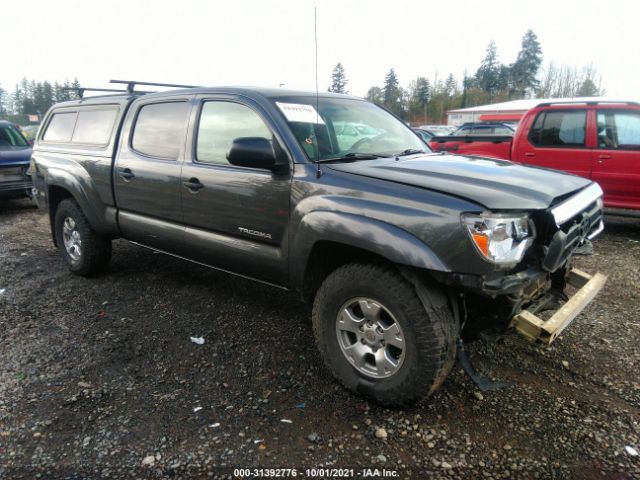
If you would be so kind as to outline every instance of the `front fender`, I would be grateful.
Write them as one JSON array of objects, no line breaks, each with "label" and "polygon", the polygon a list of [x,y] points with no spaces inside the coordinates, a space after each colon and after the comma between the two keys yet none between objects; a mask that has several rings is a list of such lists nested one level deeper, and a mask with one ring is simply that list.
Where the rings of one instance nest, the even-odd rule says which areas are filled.
[{"label": "front fender", "polygon": [[354,214],[325,211],[315,211],[307,214],[302,218],[292,242],[290,251],[291,279],[291,286],[298,289],[303,283],[307,262],[314,245],[319,241],[329,241],[363,249],[380,256],[394,263],[424,269],[446,272],[451,271],[432,250],[420,240],[408,232],[393,225],[370,218]]}]

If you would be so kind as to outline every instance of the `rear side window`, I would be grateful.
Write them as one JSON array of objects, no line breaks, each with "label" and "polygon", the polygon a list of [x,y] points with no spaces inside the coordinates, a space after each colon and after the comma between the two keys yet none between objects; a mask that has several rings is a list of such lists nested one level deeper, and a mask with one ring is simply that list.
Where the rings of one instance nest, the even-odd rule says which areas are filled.
[{"label": "rear side window", "polygon": [[177,160],[185,140],[185,130],[188,108],[187,102],[168,102],[145,105],[139,110],[133,133],[132,148],[138,152],[149,156],[172,160]]},{"label": "rear side window", "polygon": [[541,146],[555,147],[572,146],[576,147],[584,146],[585,142],[586,118],[586,110],[572,111],[550,111],[541,113],[536,119],[530,132],[529,139],[534,145]]},{"label": "rear side window", "polygon": [[196,159],[200,162],[218,164],[229,164],[226,155],[235,139],[243,137],[262,137],[272,141],[272,135],[269,129],[259,115],[249,107],[236,103],[220,101],[206,102],[203,106],[198,129],[196,153]]},{"label": "rear side window", "polygon": [[98,109],[83,109],[78,111],[54,113],[44,134],[43,141],[48,142],[56,142],[86,145],[103,146],[108,144],[112,134],[118,111],[118,108],[102,108]]},{"label": "rear side window", "polygon": [[640,112],[634,111],[600,111],[597,115],[597,122],[598,140],[599,148],[609,149],[632,150],[640,150]]},{"label": "rear side window", "polygon": [[74,129],[76,120],[77,112],[69,112],[67,113],[55,113],[52,117],[46,130],[43,137],[43,141],[60,142],[70,142]]},{"label": "rear side window", "polygon": [[99,145],[104,145],[108,144],[112,133],[117,114],[117,109],[105,109],[103,110],[88,110],[78,112],[78,116],[74,133],[73,134],[72,143]]}]

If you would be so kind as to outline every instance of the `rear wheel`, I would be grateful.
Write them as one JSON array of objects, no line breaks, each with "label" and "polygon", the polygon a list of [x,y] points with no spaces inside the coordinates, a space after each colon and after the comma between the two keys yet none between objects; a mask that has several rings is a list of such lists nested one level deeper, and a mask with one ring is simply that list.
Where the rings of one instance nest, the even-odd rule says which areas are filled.
[{"label": "rear wheel", "polygon": [[327,277],[317,294],[313,309],[313,325],[317,343],[327,366],[338,380],[348,389],[386,406],[405,406],[431,394],[441,385],[452,367],[455,357],[455,340],[458,333],[458,326],[450,310],[446,296],[435,287],[428,287],[428,293],[421,301],[414,285],[392,266],[380,265],[349,264],[338,269]]},{"label": "rear wheel", "polygon": [[104,271],[108,266],[111,256],[111,240],[98,235],[92,228],[76,201],[72,199],[65,199],[59,204],[55,214],[54,225],[56,240],[62,255],[72,272],[84,276],[94,276]]}]

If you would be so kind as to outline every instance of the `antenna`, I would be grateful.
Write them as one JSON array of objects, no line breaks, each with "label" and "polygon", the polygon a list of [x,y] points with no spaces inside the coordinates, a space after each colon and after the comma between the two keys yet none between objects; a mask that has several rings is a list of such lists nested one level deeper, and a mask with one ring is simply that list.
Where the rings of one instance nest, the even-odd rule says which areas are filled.
[{"label": "antenna", "polygon": [[[314,32],[315,54],[315,75],[316,97],[316,117],[317,115],[316,124],[314,127],[314,134],[315,130],[319,124],[319,95],[318,72],[318,52],[317,29],[317,6],[314,6]],[[316,173],[316,177],[319,178],[322,174],[320,166],[319,147],[317,135],[316,136],[315,148],[316,152],[316,162],[317,168]]]}]

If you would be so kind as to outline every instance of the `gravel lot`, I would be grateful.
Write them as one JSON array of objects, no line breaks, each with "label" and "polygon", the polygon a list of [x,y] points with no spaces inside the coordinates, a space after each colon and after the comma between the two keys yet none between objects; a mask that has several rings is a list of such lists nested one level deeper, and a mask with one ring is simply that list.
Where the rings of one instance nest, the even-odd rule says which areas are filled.
[{"label": "gravel lot", "polygon": [[[47,217],[24,201],[0,202],[0,478],[178,478],[231,476],[232,467],[322,467],[371,468],[396,470],[401,478],[640,478],[640,429],[640,220],[609,219],[607,230],[596,243],[594,256],[578,258],[577,266],[590,272],[600,270],[610,275],[606,289],[551,348],[532,345],[514,334],[495,344],[476,343],[467,347],[477,368],[494,378],[513,383],[509,389],[481,394],[457,365],[438,394],[407,411],[388,410],[369,404],[343,390],[327,373],[313,343],[309,308],[291,294],[199,267],[117,240],[110,273],[89,281],[69,273],[51,242]],[[205,338],[203,346],[190,342],[190,336]]]}]

